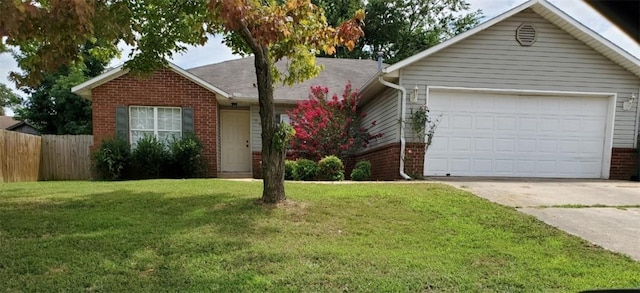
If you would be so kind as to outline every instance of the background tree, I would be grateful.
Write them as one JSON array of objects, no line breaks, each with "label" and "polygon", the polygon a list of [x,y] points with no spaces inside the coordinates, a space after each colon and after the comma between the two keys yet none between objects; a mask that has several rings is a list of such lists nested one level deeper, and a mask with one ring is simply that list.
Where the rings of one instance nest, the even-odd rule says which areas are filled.
[{"label": "background tree", "polygon": [[[102,73],[105,67],[116,52],[109,44],[104,48],[92,43],[87,43],[79,49],[82,62],[72,64],[68,66],[61,66],[57,71],[49,73],[42,73],[39,83],[33,86],[23,85],[20,89],[29,95],[19,108],[15,110],[17,119],[27,121],[42,134],[92,134],[91,102],[71,92],[72,87]],[[23,46],[21,51],[13,54],[19,66],[23,66],[26,61],[39,51],[39,45],[32,46]],[[17,80],[26,80],[30,73],[30,68],[25,66],[22,74],[13,74]]]},{"label": "background tree", "polygon": [[[346,58],[362,58],[377,59],[377,52],[382,52],[386,63],[392,64],[437,44],[477,25],[482,15],[480,11],[469,11],[471,5],[465,0],[369,0],[365,6],[367,22],[364,28],[364,36],[353,51],[338,49],[336,56]],[[317,0],[313,1],[326,10],[329,23],[340,21],[342,13],[350,11],[363,3],[359,0],[342,0],[338,1]]]},{"label": "background tree", "polygon": [[[357,107],[361,96],[348,82],[340,98],[336,93],[329,99],[328,94],[329,88],[319,86],[311,88],[308,99],[299,102],[293,110],[289,112],[291,124],[295,131],[295,135],[291,142],[292,148],[299,152],[299,156],[316,161],[326,156],[335,155],[344,161],[348,155],[354,154],[359,149],[368,145],[371,140],[381,137],[383,133],[370,134],[368,128],[361,126],[361,121],[367,114],[359,111]],[[376,121],[372,121],[371,126],[375,125]]]},{"label": "background tree", "polygon": [[[363,33],[360,26],[364,18],[364,11],[355,12],[354,17],[334,28],[328,25],[323,11],[308,0],[269,1],[249,0],[189,0],[179,1],[151,0],[93,1],[57,0],[53,1],[0,1],[0,12],[3,16],[0,22],[0,50],[7,50],[7,44],[21,47],[34,41],[42,44],[37,58],[32,58],[26,64],[33,73],[25,77],[24,82],[30,82],[34,76],[37,81],[39,69],[57,69],[59,64],[66,64],[79,59],[77,47],[91,40],[123,40],[136,48],[132,59],[124,65],[136,72],[151,72],[166,64],[166,58],[177,52],[185,50],[185,45],[200,45],[205,43],[209,33],[222,33],[226,35],[225,41],[235,52],[254,55],[258,90],[262,133],[262,156],[264,180],[263,202],[273,203],[284,200],[284,147],[278,147],[283,138],[276,135],[285,133],[275,119],[273,95],[273,84],[280,81],[290,84],[316,76],[322,68],[315,65],[314,53],[323,52],[334,54],[338,45],[343,45],[352,50]],[[287,71],[279,72],[273,63],[285,58],[289,61]]]},{"label": "background tree", "polygon": [[15,106],[20,104],[21,100],[21,98],[4,84],[0,84],[0,115],[5,115],[5,107],[10,108],[14,108]]}]

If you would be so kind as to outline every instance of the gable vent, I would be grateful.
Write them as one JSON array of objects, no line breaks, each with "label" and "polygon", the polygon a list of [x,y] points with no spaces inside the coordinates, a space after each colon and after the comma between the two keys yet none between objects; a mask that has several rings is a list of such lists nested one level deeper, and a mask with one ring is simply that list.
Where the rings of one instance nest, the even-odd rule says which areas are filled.
[{"label": "gable vent", "polygon": [[532,24],[524,23],[523,22],[516,30],[516,39],[521,46],[531,46],[536,40],[537,36],[537,32],[535,28]]}]

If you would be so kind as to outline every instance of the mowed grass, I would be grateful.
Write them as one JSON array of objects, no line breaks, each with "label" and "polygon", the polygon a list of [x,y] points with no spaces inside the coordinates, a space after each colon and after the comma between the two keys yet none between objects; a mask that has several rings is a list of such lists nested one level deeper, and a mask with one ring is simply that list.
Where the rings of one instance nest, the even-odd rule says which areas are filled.
[{"label": "mowed grass", "polygon": [[320,184],[286,183],[289,201],[274,208],[253,203],[261,195],[261,183],[217,180],[151,180],[124,182],[49,182],[0,184],[0,291],[51,292],[55,291],[120,292],[148,291],[199,292],[216,291],[239,292],[287,291],[294,292],[464,292],[472,291],[503,292],[576,291],[597,288],[621,288],[640,287],[640,263],[596,247],[509,208],[497,205],[444,185],[383,183],[375,184]]}]

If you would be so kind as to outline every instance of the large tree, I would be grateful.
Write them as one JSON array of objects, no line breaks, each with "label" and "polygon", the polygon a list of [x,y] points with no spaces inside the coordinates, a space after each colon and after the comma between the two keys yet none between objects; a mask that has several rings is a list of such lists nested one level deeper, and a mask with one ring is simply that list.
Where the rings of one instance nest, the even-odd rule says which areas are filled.
[{"label": "large tree", "polygon": [[[314,54],[320,52],[335,53],[336,46],[342,44],[351,50],[364,32],[359,28],[364,18],[364,11],[355,12],[354,17],[334,28],[328,25],[323,11],[308,0],[289,0],[285,1],[265,0],[100,0],[89,1],[69,0],[39,1],[2,1],[0,3],[0,30],[0,51],[8,45],[20,46],[33,41],[39,41],[43,44],[41,53],[28,64],[34,68],[58,68],[49,63],[65,64],[78,59],[77,46],[95,38],[105,40],[124,40],[136,48],[134,56],[126,65],[135,72],[150,72],[166,63],[166,58],[176,52],[185,50],[185,44],[196,45],[205,43],[209,33],[222,33],[226,35],[226,42],[236,52],[254,55],[258,90],[262,133],[262,155],[264,180],[263,201],[269,203],[285,200],[284,185],[284,161],[285,145],[282,141],[286,136],[282,126],[276,122],[273,95],[273,84],[280,81],[289,84],[313,77],[322,69],[315,65]],[[273,63],[285,58],[289,61],[287,71],[279,72]]]},{"label": "large tree", "polygon": [[[40,78],[36,85],[24,84],[19,88],[29,95],[21,105],[14,110],[19,120],[26,120],[42,134],[91,134],[92,128],[91,102],[71,92],[72,87],[102,73],[105,67],[116,52],[112,44],[100,44],[100,42],[89,42],[80,47],[80,56],[83,62],[75,62],[69,65],[63,65],[55,71],[42,73]],[[22,50],[13,54],[20,68],[22,67],[23,73],[14,73],[13,78],[19,81],[26,80],[30,74],[31,69],[23,64],[30,59],[39,51],[39,43],[32,46],[22,46]]]},{"label": "large tree", "polygon": [[4,109],[5,111],[5,107],[12,108],[20,104],[21,100],[20,97],[4,84],[0,83],[0,115],[4,115],[5,114]]},{"label": "large tree", "polygon": [[[391,64],[420,52],[477,25],[481,17],[481,11],[470,11],[470,6],[467,0],[368,0],[366,6],[367,23],[364,29],[364,36],[353,51],[338,49],[337,56],[347,58],[365,58],[376,59],[380,51],[385,62]],[[334,21],[340,21],[345,12],[353,11],[357,7],[362,4],[362,0],[340,0],[336,1],[322,0],[313,1],[325,9],[330,24]]]}]

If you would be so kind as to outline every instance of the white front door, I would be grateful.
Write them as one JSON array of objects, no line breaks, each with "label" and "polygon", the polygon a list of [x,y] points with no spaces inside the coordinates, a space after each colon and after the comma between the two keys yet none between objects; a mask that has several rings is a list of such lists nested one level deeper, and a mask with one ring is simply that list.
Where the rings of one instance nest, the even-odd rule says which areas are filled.
[{"label": "white front door", "polygon": [[585,178],[601,178],[606,150],[605,146],[608,109],[608,99],[603,97],[515,94],[502,94],[475,92],[435,91],[430,94],[429,105],[432,115],[442,114],[441,124],[436,130],[433,142],[426,155],[424,174],[428,176],[493,176],[518,177]]},{"label": "white front door", "polygon": [[249,111],[241,110],[220,110],[221,132],[221,172],[250,172],[251,170],[250,134],[250,116]]}]

